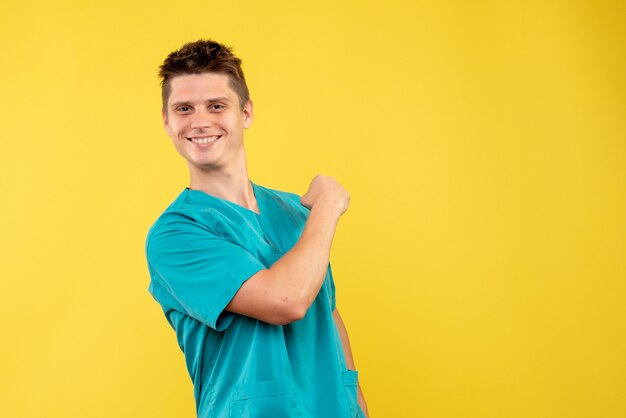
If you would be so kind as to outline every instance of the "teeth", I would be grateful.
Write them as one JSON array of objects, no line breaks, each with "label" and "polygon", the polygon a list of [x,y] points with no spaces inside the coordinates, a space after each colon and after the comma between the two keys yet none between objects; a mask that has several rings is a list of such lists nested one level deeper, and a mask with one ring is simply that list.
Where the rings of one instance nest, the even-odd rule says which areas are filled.
[{"label": "teeth", "polygon": [[193,143],[198,144],[204,144],[211,143],[215,141],[219,138],[219,134],[218,136],[213,136],[201,138],[190,138]]}]

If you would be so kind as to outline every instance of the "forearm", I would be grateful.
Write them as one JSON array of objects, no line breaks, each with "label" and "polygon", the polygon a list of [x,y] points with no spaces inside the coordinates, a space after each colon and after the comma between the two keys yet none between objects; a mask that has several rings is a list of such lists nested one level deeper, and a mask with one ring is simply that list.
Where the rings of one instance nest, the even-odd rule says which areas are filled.
[{"label": "forearm", "polygon": [[324,281],[328,267],[331,247],[334,235],[340,217],[349,207],[349,194],[332,178],[318,175],[312,181],[308,191],[301,198],[301,204],[311,210],[297,243],[269,268],[260,270],[244,282],[225,309],[232,312],[254,318],[271,324],[282,325],[302,319],[315,299]]},{"label": "forearm", "polygon": [[271,289],[278,294],[280,299],[285,303],[297,306],[303,316],[311,305],[323,284],[327,271],[332,243],[341,212],[333,206],[321,204],[312,207],[300,238],[291,250],[286,253],[269,269],[268,279]]}]

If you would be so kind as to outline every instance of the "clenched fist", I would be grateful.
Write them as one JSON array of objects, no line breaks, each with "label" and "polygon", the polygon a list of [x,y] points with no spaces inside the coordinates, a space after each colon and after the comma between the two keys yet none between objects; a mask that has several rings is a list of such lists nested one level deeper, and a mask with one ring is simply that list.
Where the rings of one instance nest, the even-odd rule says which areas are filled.
[{"label": "clenched fist", "polygon": [[316,175],[312,181],[307,192],[300,199],[302,205],[310,209],[316,206],[322,206],[330,209],[334,209],[338,211],[339,215],[345,213],[349,206],[350,197],[348,192],[332,177],[321,175]]}]

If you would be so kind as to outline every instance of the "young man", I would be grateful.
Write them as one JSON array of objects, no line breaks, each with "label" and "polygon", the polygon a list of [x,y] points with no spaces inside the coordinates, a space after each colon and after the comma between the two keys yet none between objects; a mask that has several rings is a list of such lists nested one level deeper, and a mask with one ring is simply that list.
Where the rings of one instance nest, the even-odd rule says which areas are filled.
[{"label": "young man", "polygon": [[239,59],[232,54],[232,50],[216,42],[200,40],[186,45],[169,55],[161,67],[164,127],[178,152],[186,159],[190,174],[190,183],[158,219],[147,234],[146,251],[151,280],[149,291],[162,308],[169,323],[174,328],[193,382],[198,417],[265,417],[338,418],[367,416],[367,409],[357,378],[347,333],[335,304],[335,290],[329,259],[332,241],[339,218],[349,207],[349,194],[331,177],[316,176],[303,196],[269,189],[251,182],[248,177],[243,135],[252,122],[253,109]]}]

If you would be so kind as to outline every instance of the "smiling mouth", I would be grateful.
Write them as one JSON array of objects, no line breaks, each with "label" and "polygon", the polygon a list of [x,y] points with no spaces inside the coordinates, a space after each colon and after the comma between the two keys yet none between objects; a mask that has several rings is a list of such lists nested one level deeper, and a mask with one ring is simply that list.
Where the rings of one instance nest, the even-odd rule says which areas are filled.
[{"label": "smiling mouth", "polygon": [[221,138],[222,135],[214,135],[216,136],[196,137],[188,137],[187,140],[188,140],[195,144],[209,144],[214,142]]}]

